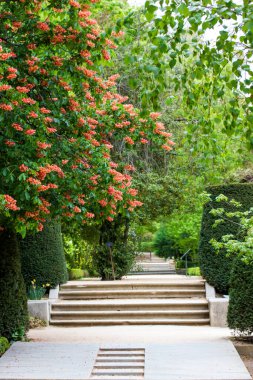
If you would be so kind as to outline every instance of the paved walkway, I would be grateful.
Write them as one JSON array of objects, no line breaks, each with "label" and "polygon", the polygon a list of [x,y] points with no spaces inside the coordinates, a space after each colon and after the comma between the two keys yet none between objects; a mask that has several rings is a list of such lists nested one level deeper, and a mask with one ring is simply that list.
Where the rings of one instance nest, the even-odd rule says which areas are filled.
[{"label": "paved walkway", "polygon": [[[16,342],[0,359],[0,380],[124,380],[237,380],[250,380],[250,376],[229,338],[231,333],[225,328],[213,328],[209,326],[182,326],[162,325],[122,326],[64,327],[49,326],[45,328],[30,330],[28,336],[30,342]],[[146,275],[145,280],[139,276],[126,277],[122,282],[131,284],[133,280],[165,282],[185,276],[152,276]]]},{"label": "paved walkway", "polygon": [[[99,378],[104,379],[122,379],[122,374],[124,379],[166,380],[247,380],[251,378],[231,342],[225,340],[220,342],[178,343],[170,343],[163,345],[154,344],[148,345],[114,345],[90,345],[78,343],[73,344],[45,343],[15,343],[0,361],[0,379],[5,380],[86,380]],[[109,349],[115,353],[120,349],[124,352],[138,349],[144,351],[144,376],[136,377],[134,367],[129,367],[127,363],[121,368],[114,369],[117,361],[110,366],[104,366],[100,369],[96,368],[99,376],[93,376],[93,369],[98,353],[101,347],[104,352]],[[130,356],[125,354],[126,358]]]},{"label": "paved walkway", "polygon": [[[12,347],[0,360],[0,380],[69,380],[112,379],[116,380],[124,378],[126,380],[134,379],[155,380],[247,380],[251,378],[229,338],[229,330],[220,328],[177,326],[126,326],[104,327],[62,328],[49,326],[41,329],[30,330],[29,337],[34,342],[22,343],[15,343]],[[107,348],[114,349],[122,348],[126,351],[134,348],[143,349],[145,353],[144,368],[144,376],[115,376],[92,375],[98,353]],[[111,372],[108,363],[97,371]],[[127,371],[121,365],[117,371]],[[130,371],[134,371],[134,367]]]}]

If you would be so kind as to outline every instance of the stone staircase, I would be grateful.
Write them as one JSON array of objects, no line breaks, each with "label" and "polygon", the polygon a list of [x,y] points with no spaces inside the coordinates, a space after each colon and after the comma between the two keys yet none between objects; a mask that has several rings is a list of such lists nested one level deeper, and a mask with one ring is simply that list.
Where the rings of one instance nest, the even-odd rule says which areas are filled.
[{"label": "stone staircase", "polygon": [[62,326],[124,325],[209,325],[209,316],[208,303],[206,299],[204,280],[200,279],[183,278],[179,277],[172,280],[156,281],[127,280],[106,282],[96,281],[83,281],[68,283],[62,286],[59,293],[59,299],[51,305],[51,309],[50,324]]},{"label": "stone staircase", "polygon": [[130,275],[150,275],[171,274],[176,274],[175,266],[174,262],[175,261],[170,259],[168,260],[163,259],[156,256],[152,253],[144,253],[139,256],[139,257],[133,269],[129,274]]}]

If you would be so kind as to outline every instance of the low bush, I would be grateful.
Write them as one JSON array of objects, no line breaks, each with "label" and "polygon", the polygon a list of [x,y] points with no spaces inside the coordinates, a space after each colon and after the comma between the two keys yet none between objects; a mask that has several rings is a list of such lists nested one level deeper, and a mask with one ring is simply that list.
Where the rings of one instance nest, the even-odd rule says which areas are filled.
[{"label": "low bush", "polygon": [[[184,260],[176,260],[176,269],[185,269],[186,265],[186,261]],[[191,268],[199,266],[198,265],[198,263],[193,261],[187,261],[187,268]]]},{"label": "low bush", "polygon": [[78,268],[73,268],[68,270],[69,275],[69,279],[72,280],[76,280],[86,277],[88,277],[88,271],[83,270]]},{"label": "low bush", "polygon": [[234,330],[241,335],[248,336],[253,334],[253,256],[246,263],[239,255],[234,261],[231,274],[230,283],[229,299],[228,320],[228,324],[230,328]]},{"label": "low bush", "polygon": [[[23,326],[19,326],[12,334],[11,339],[11,341],[27,341],[26,330]],[[28,327],[29,325],[29,318],[28,320]]]},{"label": "low bush", "polygon": [[0,357],[7,351],[10,346],[10,344],[7,338],[3,337],[0,337]]},{"label": "low bush", "polygon": [[29,328],[31,329],[45,327],[47,326],[47,322],[36,317],[34,317],[30,316],[29,319]]},{"label": "low bush", "polygon": [[193,268],[188,268],[187,271],[187,275],[194,276],[201,276],[200,268],[198,267],[191,267]]}]

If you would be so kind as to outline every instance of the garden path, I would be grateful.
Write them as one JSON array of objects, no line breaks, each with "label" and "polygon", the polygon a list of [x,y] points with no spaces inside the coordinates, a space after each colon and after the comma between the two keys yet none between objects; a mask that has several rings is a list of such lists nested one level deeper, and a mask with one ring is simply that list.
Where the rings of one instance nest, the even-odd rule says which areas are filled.
[{"label": "garden path", "polygon": [[[252,379],[230,340],[230,331],[226,328],[216,328],[208,326],[145,325],[141,326],[132,325],[128,326],[121,326],[63,327],[49,326],[45,328],[30,330],[28,336],[30,342],[17,342],[6,352],[0,360],[0,380],[124,380],[246,380]],[[153,276],[134,276],[136,281],[164,281],[172,276]],[[134,281],[132,276],[122,281],[128,283]],[[175,280],[182,276],[174,276]]]},{"label": "garden path", "polygon": [[[15,343],[12,347],[0,360],[0,380],[89,380],[93,379],[120,380],[124,379],[149,380],[247,380],[251,378],[230,340],[228,329],[206,327],[170,326],[140,326],[60,328],[50,326],[44,329],[30,331],[29,337],[34,342],[20,343]],[[101,364],[101,355],[107,350],[107,357],[113,352],[121,352],[121,357],[116,357],[117,361],[105,358]],[[144,352],[133,361],[131,354],[134,348]],[[109,367],[120,363],[125,369],[118,368],[119,374],[115,377],[115,371]],[[101,375],[102,370],[106,375]],[[129,352],[131,361],[129,363]],[[125,376],[127,370],[129,375]]]}]

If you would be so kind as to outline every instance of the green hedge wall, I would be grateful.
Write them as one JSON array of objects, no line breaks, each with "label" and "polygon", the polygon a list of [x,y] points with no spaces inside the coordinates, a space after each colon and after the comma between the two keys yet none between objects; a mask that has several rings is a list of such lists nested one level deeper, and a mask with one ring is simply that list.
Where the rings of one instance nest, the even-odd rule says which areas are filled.
[{"label": "green hedge wall", "polygon": [[217,254],[209,242],[213,238],[219,241],[221,240],[222,236],[229,234],[236,234],[238,231],[238,227],[229,221],[221,224],[215,228],[212,227],[217,217],[210,214],[211,209],[223,207],[230,211],[239,210],[229,205],[215,202],[214,198],[221,194],[225,195],[230,199],[234,199],[242,204],[242,210],[247,210],[253,206],[253,184],[245,183],[237,183],[239,184],[234,184],[210,187],[206,189],[211,196],[212,200],[204,206],[201,231],[200,236],[199,256],[201,272],[210,285],[214,286],[219,293],[228,294],[229,284],[229,280],[234,257],[226,257],[225,250]]},{"label": "green hedge wall", "polygon": [[31,286],[31,281],[35,278],[37,285],[42,285],[48,283],[53,287],[61,283],[66,282],[68,277],[65,259],[61,231],[61,225],[57,222],[50,222],[45,225],[42,232],[31,235],[27,235],[25,239],[20,239],[19,243],[21,254],[22,272],[27,287]]},{"label": "green hedge wall", "polygon": [[15,234],[7,231],[0,232],[0,308],[0,335],[5,337],[11,339],[13,333],[23,328],[24,330],[28,327],[28,323],[27,300],[24,281],[21,272],[20,255],[18,249],[17,239]]},{"label": "green hedge wall", "polygon": [[230,283],[229,299],[228,320],[228,324],[230,328],[235,330],[240,333],[247,336],[253,333],[253,259],[247,264],[240,259],[238,256],[234,261],[234,262],[231,274]]}]

